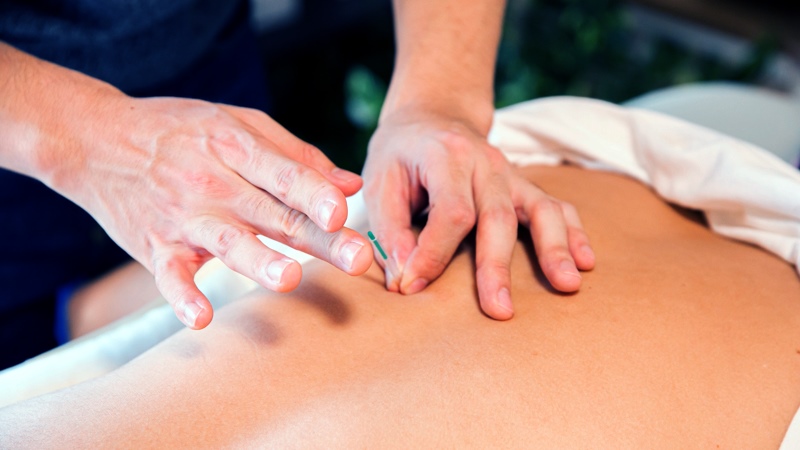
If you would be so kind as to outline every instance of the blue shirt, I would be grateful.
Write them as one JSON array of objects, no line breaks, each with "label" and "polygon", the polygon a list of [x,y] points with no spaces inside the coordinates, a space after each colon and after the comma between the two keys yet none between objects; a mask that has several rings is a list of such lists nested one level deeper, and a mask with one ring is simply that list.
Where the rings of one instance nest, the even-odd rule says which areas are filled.
[{"label": "blue shirt", "polygon": [[84,73],[107,82],[126,92],[143,89],[168,80],[186,69],[206,52],[223,29],[230,21],[240,2],[232,0],[3,0],[0,4],[0,39],[32,55]]},{"label": "blue shirt", "polygon": [[[106,81],[133,96],[166,96],[187,97],[263,109],[267,108],[265,78],[254,34],[249,27],[248,0],[127,0],[0,0],[0,39],[26,52]],[[64,285],[97,277],[129,258],[106,234],[88,213],[34,179],[0,169],[0,325],[0,369],[16,363],[56,345],[53,333],[56,291]]]}]

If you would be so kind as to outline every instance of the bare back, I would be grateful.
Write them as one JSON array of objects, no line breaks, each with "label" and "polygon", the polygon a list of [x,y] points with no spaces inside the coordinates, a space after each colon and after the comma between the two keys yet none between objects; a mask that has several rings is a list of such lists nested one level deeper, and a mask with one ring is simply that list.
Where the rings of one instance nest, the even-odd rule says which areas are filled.
[{"label": "bare back", "polygon": [[0,410],[0,428],[19,432],[19,441],[0,441],[0,446],[140,445],[381,448],[394,447],[684,448],[776,448],[800,402],[800,283],[792,267],[762,250],[714,235],[689,215],[664,203],[645,187],[625,177],[568,167],[524,169],[527,176],[554,196],[573,203],[580,212],[598,258],[596,270],[584,274],[581,292],[571,296],[554,292],[541,277],[527,239],[517,244],[511,272],[516,315],[508,322],[493,321],[481,313],[476,298],[471,254],[465,248],[441,278],[422,293],[406,297],[384,291],[379,269],[374,265],[364,277],[351,278],[324,264],[307,267],[301,288],[287,296],[259,291],[221,310],[207,331],[183,331],[115,373],[64,391]]}]

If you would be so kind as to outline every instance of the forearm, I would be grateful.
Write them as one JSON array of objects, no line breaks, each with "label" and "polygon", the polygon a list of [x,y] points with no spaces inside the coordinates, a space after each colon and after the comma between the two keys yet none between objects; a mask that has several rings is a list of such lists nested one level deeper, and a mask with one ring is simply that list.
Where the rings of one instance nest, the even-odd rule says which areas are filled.
[{"label": "forearm", "polygon": [[493,111],[493,82],[497,48],[500,36],[505,0],[486,0],[465,2],[461,0],[395,0],[394,4],[397,41],[397,51],[393,78],[382,113],[382,119],[396,111],[411,107],[421,107],[430,111],[459,115],[470,121],[483,132],[488,132]]},{"label": "forearm", "polygon": [[107,84],[74,71],[41,60],[0,42],[0,121],[0,166],[41,180],[50,185],[54,183],[57,169],[65,169],[65,163],[78,164],[81,158],[79,150],[83,146],[75,145],[77,137],[72,125],[86,113],[87,109],[100,93],[120,95],[119,91]]}]

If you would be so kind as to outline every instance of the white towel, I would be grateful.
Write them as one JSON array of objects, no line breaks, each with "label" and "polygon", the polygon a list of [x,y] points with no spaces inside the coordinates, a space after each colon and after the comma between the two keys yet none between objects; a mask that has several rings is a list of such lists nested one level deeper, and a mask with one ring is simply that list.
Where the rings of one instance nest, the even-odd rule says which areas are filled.
[{"label": "white towel", "polygon": [[554,97],[526,102],[498,111],[489,140],[504,152],[511,162],[518,165],[574,163],[587,168],[612,171],[628,175],[650,186],[667,201],[704,212],[712,230],[723,235],[760,246],[793,264],[800,274],[800,172],[776,156],[758,147],[705,128],[656,112],[619,106],[602,101],[575,97]]}]

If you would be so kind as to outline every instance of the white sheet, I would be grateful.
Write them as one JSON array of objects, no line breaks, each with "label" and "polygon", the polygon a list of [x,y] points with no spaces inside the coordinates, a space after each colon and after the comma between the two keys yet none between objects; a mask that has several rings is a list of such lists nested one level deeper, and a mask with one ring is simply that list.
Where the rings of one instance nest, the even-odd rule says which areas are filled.
[{"label": "white sheet", "polygon": [[711,228],[722,235],[758,245],[792,263],[800,273],[800,172],[773,154],[747,143],[699,126],[652,111],[622,107],[598,100],[570,97],[556,97],[522,103],[498,112],[489,141],[503,150],[514,164],[557,164],[567,161],[589,168],[624,173],[654,188],[664,199],[682,206],[704,211]]}]

